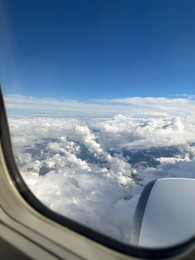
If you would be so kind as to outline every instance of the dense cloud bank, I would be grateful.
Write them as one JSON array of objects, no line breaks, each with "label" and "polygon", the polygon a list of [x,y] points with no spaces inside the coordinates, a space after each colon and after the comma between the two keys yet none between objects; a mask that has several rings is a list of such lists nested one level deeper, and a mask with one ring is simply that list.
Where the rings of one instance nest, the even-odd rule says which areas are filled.
[{"label": "dense cloud bank", "polygon": [[195,122],[193,117],[187,116],[179,117],[175,116],[151,117],[129,117],[120,115],[108,118],[85,119],[53,118],[48,117],[16,118],[9,118],[12,140],[17,163],[23,177],[30,188],[41,201],[53,210],[121,241],[128,242],[130,231],[130,225],[136,204],[143,187],[151,180],[161,177],[187,177],[194,178],[195,160],[195,136],[194,132]]}]

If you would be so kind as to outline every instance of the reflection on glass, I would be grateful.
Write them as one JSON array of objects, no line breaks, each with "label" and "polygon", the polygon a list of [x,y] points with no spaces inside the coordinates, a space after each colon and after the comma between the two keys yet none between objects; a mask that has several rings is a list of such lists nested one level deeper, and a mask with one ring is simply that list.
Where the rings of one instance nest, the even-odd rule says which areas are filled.
[{"label": "reflection on glass", "polygon": [[194,132],[195,120],[194,82],[195,52],[195,19],[192,1],[117,1],[113,0],[99,1],[39,1],[1,1],[0,26],[1,39],[0,44],[0,79],[3,87],[16,162],[23,178],[36,196],[51,209],[57,212],[125,243],[129,243],[131,224],[135,208],[142,190],[149,181],[167,177],[177,177],[194,178],[195,158],[195,136]]}]

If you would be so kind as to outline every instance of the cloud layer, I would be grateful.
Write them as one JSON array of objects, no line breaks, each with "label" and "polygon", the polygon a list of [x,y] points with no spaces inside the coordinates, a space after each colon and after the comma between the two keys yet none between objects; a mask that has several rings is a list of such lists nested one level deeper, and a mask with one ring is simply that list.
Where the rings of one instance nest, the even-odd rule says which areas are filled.
[{"label": "cloud layer", "polygon": [[158,116],[177,115],[181,116],[188,115],[195,115],[195,100],[185,95],[185,97],[181,98],[177,98],[171,99],[159,97],[160,98],[147,97],[143,98],[139,97],[135,97],[120,99],[103,99],[82,101],[72,100],[63,100],[43,98],[28,97],[24,96],[14,95],[6,95],[5,98],[6,107],[10,114],[19,115],[25,115],[54,116],[89,116],[87,117],[113,116],[117,114],[132,115],[142,115]]},{"label": "cloud layer", "polygon": [[[161,177],[187,177],[194,178],[195,158],[195,137],[194,133],[195,121],[192,114],[186,114],[178,116],[166,115],[156,117],[156,108],[160,109],[165,103],[167,108],[177,106],[177,101],[189,108],[194,105],[187,100],[172,100],[163,99],[155,101],[156,107],[152,110],[153,99],[144,99],[137,98],[124,100],[111,100],[111,107],[123,101],[125,108],[130,103],[140,107],[142,102],[144,107],[149,107],[147,111],[155,113],[150,117],[142,116],[128,116],[120,114],[108,117],[75,118],[33,117],[9,117],[9,122],[16,161],[23,177],[30,188],[41,201],[51,209],[59,213],[121,241],[128,243],[129,239],[132,218],[137,201],[144,186],[151,180]],[[27,106],[28,101],[33,110],[36,105],[37,99],[29,98],[23,106]],[[50,104],[60,105],[63,107],[66,101],[58,101],[52,100]],[[12,102],[11,96],[7,106],[11,107]],[[22,98],[18,97],[20,107]],[[45,99],[45,107],[49,101]],[[104,101],[98,103],[104,102],[103,107],[107,106]],[[178,108],[177,114],[181,113]],[[102,115],[106,112],[102,110]]]}]

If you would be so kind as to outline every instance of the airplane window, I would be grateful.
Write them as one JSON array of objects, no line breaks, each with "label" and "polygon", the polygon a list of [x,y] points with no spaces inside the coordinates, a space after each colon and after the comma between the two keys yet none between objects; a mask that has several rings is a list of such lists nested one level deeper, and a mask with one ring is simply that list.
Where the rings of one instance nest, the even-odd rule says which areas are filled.
[{"label": "airplane window", "polygon": [[[194,80],[195,56],[195,1],[171,0],[156,1],[106,0],[91,1],[89,0],[57,1],[36,0],[32,1],[20,0],[2,0],[0,4],[0,75],[15,160],[21,175],[27,185],[37,198],[50,209],[68,218],[125,244],[129,244],[135,210],[142,191],[148,182],[164,178],[187,178],[193,182],[195,175],[195,103]],[[184,189],[182,195],[181,200],[188,190]],[[181,243],[185,239],[181,235]]]}]

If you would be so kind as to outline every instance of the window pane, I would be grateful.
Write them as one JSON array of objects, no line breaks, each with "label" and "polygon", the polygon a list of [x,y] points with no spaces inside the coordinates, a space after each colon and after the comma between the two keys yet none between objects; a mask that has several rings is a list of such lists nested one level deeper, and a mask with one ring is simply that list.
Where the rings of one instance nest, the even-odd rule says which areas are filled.
[{"label": "window pane", "polygon": [[1,2],[0,25],[1,40],[0,45],[0,78],[3,88],[16,163],[24,180],[37,198],[54,211],[118,240],[128,244],[131,231],[131,223],[136,205],[143,189],[149,181],[164,177],[177,177],[194,178],[195,158],[195,138],[194,129],[195,123],[194,78],[195,56],[195,21],[194,12],[195,4],[191,1],[117,1],[113,0],[95,1],[21,1],[8,0]]}]

